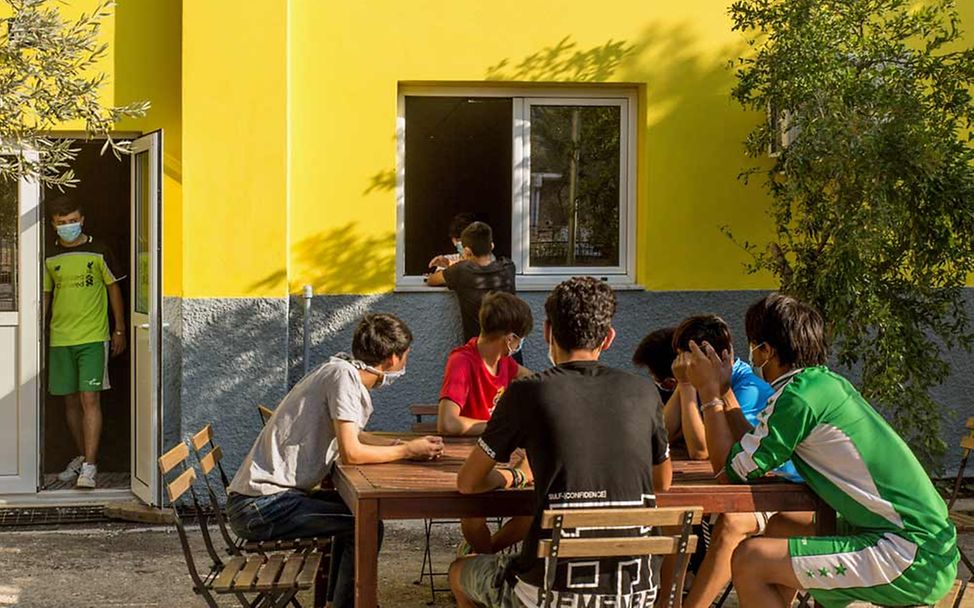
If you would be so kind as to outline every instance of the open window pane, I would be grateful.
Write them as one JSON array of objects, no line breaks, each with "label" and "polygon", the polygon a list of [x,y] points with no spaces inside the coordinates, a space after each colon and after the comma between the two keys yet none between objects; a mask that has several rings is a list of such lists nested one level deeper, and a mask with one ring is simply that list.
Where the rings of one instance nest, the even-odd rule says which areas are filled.
[{"label": "open window pane", "polygon": [[17,303],[18,229],[19,225],[18,198],[18,185],[17,181],[0,179],[0,312],[17,311]]},{"label": "open window pane", "polygon": [[530,221],[529,266],[534,267],[620,267],[620,198],[621,107],[617,105],[532,105],[529,113],[530,135]]},{"label": "open window pane", "polygon": [[428,272],[427,264],[434,255],[451,253],[452,245],[447,234],[451,219],[458,213],[467,212],[490,225],[493,230],[496,256],[511,256],[512,128],[512,102],[511,98],[416,96],[405,96],[404,235],[405,276],[416,276]]}]

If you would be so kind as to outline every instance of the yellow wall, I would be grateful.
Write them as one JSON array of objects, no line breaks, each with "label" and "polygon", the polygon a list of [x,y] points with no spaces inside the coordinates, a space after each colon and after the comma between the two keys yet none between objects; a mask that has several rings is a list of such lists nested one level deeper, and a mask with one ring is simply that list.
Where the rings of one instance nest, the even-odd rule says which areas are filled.
[{"label": "yellow wall", "polygon": [[[564,61],[574,53],[614,43],[629,50],[606,80],[642,84],[647,95],[641,108],[638,165],[637,279],[649,289],[735,289],[769,287],[771,278],[747,276],[742,272],[743,253],[718,232],[720,224],[733,224],[740,238],[756,239],[768,236],[760,187],[744,188],[735,177],[747,163],[740,144],[756,117],[746,115],[728,98],[734,75],[725,68],[726,61],[741,52],[742,40],[731,31],[724,1],[648,3],[642,0],[615,0],[577,10],[562,1],[527,2],[504,0],[489,3],[379,0],[366,3],[339,3],[291,0],[291,287],[310,281],[319,292],[368,292],[392,289],[396,197],[388,187],[369,188],[394,169],[397,84],[404,81],[482,81],[502,60],[512,65],[567,38],[572,47],[556,56]],[[551,70],[537,69],[527,76],[532,80],[552,80]],[[382,272],[367,271],[373,255],[381,262]]]},{"label": "yellow wall", "polygon": [[208,0],[204,2],[185,2],[183,9],[183,253],[183,296],[193,297],[284,296],[287,272],[286,149],[286,2],[240,2],[236,0]]}]

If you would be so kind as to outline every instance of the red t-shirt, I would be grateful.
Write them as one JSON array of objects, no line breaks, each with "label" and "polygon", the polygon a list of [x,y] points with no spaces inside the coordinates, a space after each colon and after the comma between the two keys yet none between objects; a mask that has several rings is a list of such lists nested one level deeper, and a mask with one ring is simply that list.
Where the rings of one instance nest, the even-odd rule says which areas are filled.
[{"label": "red t-shirt", "polygon": [[452,401],[461,407],[460,416],[481,420],[488,420],[500,398],[511,382],[517,377],[518,363],[510,356],[503,357],[498,361],[496,377],[490,373],[481,357],[477,347],[477,338],[473,338],[463,346],[455,348],[449,355],[439,398]]}]

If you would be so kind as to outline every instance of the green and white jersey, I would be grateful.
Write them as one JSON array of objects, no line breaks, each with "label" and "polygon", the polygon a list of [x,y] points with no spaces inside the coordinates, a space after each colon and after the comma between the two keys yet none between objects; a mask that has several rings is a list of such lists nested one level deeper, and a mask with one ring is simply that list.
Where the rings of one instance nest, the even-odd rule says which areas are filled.
[{"label": "green and white jersey", "polygon": [[725,468],[728,478],[737,483],[758,478],[791,459],[812,490],[833,508],[852,527],[862,531],[891,532],[926,552],[946,554],[955,552],[956,538],[945,504],[909,447],[847,380],[823,367],[812,367],[793,371],[773,383],[776,392],[759,418],[759,425],[731,449]]},{"label": "green and white jersey", "polygon": [[106,286],[124,278],[112,253],[106,246],[89,236],[86,242],[74,247],[64,247],[58,242],[45,260],[44,273],[44,292],[53,292],[50,347],[71,346],[109,340],[108,305]]}]

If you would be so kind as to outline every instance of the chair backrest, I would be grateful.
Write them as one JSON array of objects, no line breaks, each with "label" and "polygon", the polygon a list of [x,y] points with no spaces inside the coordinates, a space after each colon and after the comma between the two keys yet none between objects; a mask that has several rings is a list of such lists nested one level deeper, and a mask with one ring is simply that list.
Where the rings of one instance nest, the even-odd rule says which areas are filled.
[{"label": "chair backrest", "polygon": [[[662,604],[665,608],[674,605],[675,599],[681,597],[688,555],[696,550],[697,537],[691,534],[692,525],[699,524],[703,513],[702,507],[678,508],[633,508],[546,510],[542,515],[541,528],[552,531],[552,538],[539,541],[538,556],[550,561],[547,566],[543,592],[545,608],[551,605],[553,598],[552,590],[558,559],[592,557],[623,557],[649,555],[678,555],[671,587],[668,591],[667,601]],[[656,535],[646,534],[622,537],[614,535],[619,528],[639,528],[645,530],[660,527],[680,530],[678,535]],[[565,537],[565,532],[573,533],[579,530],[587,530],[584,537]]]},{"label": "chair backrest", "polygon": [[[411,427],[411,432],[421,434],[436,434],[438,430],[436,419],[438,415],[439,406],[436,404],[414,404],[408,407],[410,412],[415,418],[415,422]],[[424,418],[432,418],[432,420],[424,420]]]},{"label": "chair backrest", "polygon": [[223,563],[215,549],[208,529],[206,516],[201,507],[194,486],[197,471],[188,463],[189,449],[185,443],[180,443],[158,458],[158,463],[172,511],[175,525],[188,569],[194,585],[194,589],[204,597],[211,606],[216,605],[197,568],[188,537],[183,519],[178,507],[179,502],[185,499],[188,492],[204,540],[204,544],[212,562],[211,572],[223,567]]},{"label": "chair backrest", "polygon": [[974,450],[974,417],[969,417],[965,424],[965,429],[969,432],[961,438],[960,445],[962,449],[962,458],[955,481],[953,490],[947,507],[951,510],[958,497],[963,484],[966,466],[972,450]]},{"label": "chair backrest", "polygon": [[214,469],[218,471],[222,487],[223,499],[228,498],[229,494],[228,488],[230,483],[222,463],[222,448],[216,443],[211,424],[207,424],[198,432],[191,437],[190,444],[193,448],[202,473],[202,478],[206,487],[214,518],[229,552],[234,555],[239,555],[240,551],[229,531],[228,523],[224,513],[220,506],[220,501],[210,475]]},{"label": "chair backrest", "polygon": [[257,408],[261,421],[262,427],[266,425],[268,421],[273,415],[274,411],[262,404],[258,404]]}]

